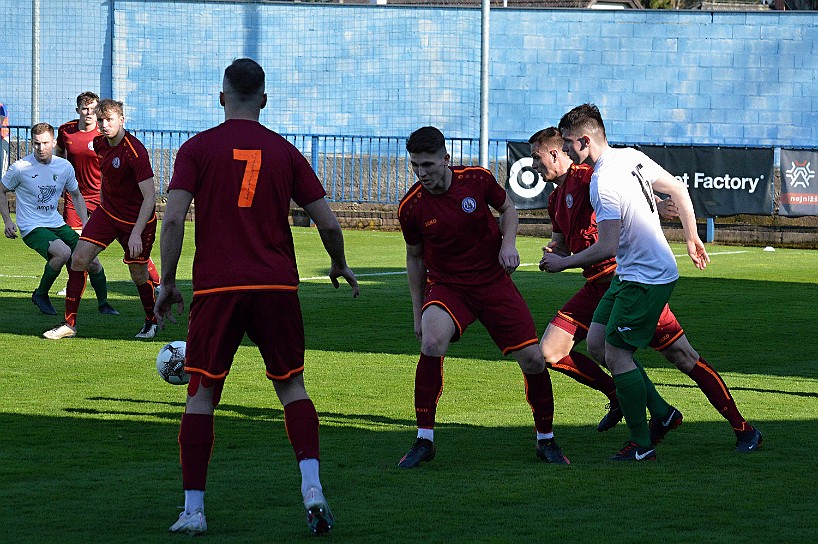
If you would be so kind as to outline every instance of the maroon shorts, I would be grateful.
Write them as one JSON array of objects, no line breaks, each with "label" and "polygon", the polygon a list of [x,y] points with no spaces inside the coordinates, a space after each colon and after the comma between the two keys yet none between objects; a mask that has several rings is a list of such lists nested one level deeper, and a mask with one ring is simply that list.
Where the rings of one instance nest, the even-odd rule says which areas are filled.
[{"label": "maroon shorts", "polygon": [[536,345],[538,341],[533,318],[522,296],[513,282],[507,275],[499,282],[481,285],[459,286],[450,284],[434,283],[427,285],[423,308],[433,305],[441,306],[452,318],[457,329],[451,341],[457,341],[469,325],[477,319],[484,325],[491,337],[504,355],[531,345]]},{"label": "maroon shorts", "polygon": [[[81,219],[77,213],[72,200],[70,196],[66,193],[64,197],[63,219],[68,226],[75,230],[82,230],[82,223]],[[98,204],[85,200],[86,205],[89,217],[97,207]]]},{"label": "maroon shorts", "polygon": [[188,328],[185,368],[188,372],[197,373],[215,380],[223,380],[229,372],[236,352],[245,334],[258,348],[266,366],[266,376],[272,380],[285,380],[303,371],[305,346],[304,331],[299,299],[296,292],[264,291],[248,292],[229,292],[194,297],[191,304]]},{"label": "maroon shorts", "polygon": [[[610,282],[586,282],[580,290],[560,309],[555,317],[551,320],[551,324],[564,330],[573,336],[577,343],[586,338],[587,334],[594,312],[602,297],[610,286]],[[685,333],[670,308],[666,304],[661,315],[654,335],[649,346],[659,351],[664,350]]]},{"label": "maroon shorts", "polygon": [[123,261],[127,264],[134,263],[148,263],[156,232],[156,214],[149,220],[142,233],[142,252],[135,258],[131,258],[128,246],[128,240],[135,224],[115,218],[100,206],[89,219],[80,238],[103,248],[107,248],[114,240],[118,240],[124,251]]}]

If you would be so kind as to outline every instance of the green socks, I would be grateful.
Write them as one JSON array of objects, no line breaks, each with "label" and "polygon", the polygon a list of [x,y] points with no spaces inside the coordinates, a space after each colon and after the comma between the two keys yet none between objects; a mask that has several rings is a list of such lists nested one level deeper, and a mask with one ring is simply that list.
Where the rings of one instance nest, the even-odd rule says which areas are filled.
[{"label": "green socks", "polygon": [[35,292],[37,295],[47,295],[56,280],[59,276],[61,269],[56,271],[53,270],[48,263],[46,263],[40,283]]},{"label": "green socks", "polygon": [[89,278],[91,285],[95,292],[99,307],[108,302],[107,295],[107,281],[104,270],[102,268],[99,273],[93,274],[89,273]]},{"label": "green socks", "polygon": [[643,366],[635,360],[634,362],[637,368],[641,373],[645,382],[646,396],[646,402],[647,408],[652,417],[665,418],[669,413],[671,407],[660,395],[652,382],[647,375]]},{"label": "green socks", "polygon": [[613,376],[621,409],[622,409],[627,425],[631,432],[631,440],[642,446],[646,447],[651,445],[650,435],[645,411],[647,395],[646,390],[646,381],[638,368],[625,373]]}]

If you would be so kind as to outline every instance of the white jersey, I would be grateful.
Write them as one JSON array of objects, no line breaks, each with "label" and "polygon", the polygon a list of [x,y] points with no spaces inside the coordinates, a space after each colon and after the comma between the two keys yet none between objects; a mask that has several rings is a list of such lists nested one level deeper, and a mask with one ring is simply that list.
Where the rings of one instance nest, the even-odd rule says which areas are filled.
[{"label": "white jersey", "polygon": [[58,211],[58,201],[64,190],[71,191],[78,191],[78,185],[72,165],[61,157],[53,156],[49,164],[43,164],[37,161],[33,153],[12,164],[2,178],[2,184],[10,191],[14,191],[16,196],[16,215],[17,225],[23,238],[37,227],[46,227],[55,228],[66,224]]},{"label": "white jersey", "polygon": [[662,230],[652,188],[653,182],[667,172],[644,153],[631,148],[616,149],[610,147],[596,162],[590,186],[590,195],[598,223],[607,220],[621,220],[622,224],[616,258],[618,264],[616,273],[624,280],[654,285],[666,284],[678,280],[678,270],[675,258]]}]

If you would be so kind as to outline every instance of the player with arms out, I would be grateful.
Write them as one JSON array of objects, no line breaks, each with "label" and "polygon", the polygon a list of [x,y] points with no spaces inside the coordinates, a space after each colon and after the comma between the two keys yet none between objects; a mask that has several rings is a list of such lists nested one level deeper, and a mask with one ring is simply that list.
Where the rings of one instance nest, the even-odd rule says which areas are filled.
[{"label": "player with arms out", "polygon": [[[632,437],[612,459],[620,461],[642,461],[656,458],[655,444],[651,440],[646,414],[647,405],[666,404],[642,369],[634,362],[634,352],[649,345],[655,333],[658,322],[679,277],[675,258],[661,228],[654,191],[669,195],[677,206],[689,255],[697,268],[704,269],[710,259],[697,233],[691,200],[684,185],[643,153],[630,148],[616,149],[609,147],[602,118],[597,106],[584,104],[566,113],[560,121],[559,128],[564,141],[563,148],[575,164],[586,164],[594,168],[589,188],[591,201],[597,220],[597,241],[584,250],[562,258],[564,268],[587,267],[616,256],[617,273],[594,313],[587,337],[588,353],[611,371],[616,387],[617,397]],[[549,267],[549,258],[557,254],[545,254],[544,266]]]},{"label": "player with arms out", "polygon": [[[408,279],[413,311],[414,331],[422,346],[415,377],[415,408],[418,430],[416,442],[398,464],[403,468],[412,468],[435,457],[434,431],[436,408],[443,389],[443,360],[450,343],[459,339],[471,323],[479,319],[504,355],[513,354],[524,375],[526,397],[532,409],[537,437],[536,455],[547,462],[568,465],[568,460],[554,440],[553,426],[554,404],[551,381],[539,349],[535,325],[529,309],[510,277],[521,261],[515,245],[518,222],[516,208],[492,174],[483,168],[467,166],[450,166],[443,134],[436,127],[422,127],[411,134],[406,145],[412,168],[419,181],[402,198],[399,208],[399,219],[406,244]],[[490,208],[499,211],[499,226]]]},{"label": "player with arms out", "polygon": [[297,289],[298,279],[292,235],[288,222],[291,199],[304,208],[317,227],[324,247],[331,259],[329,276],[336,289],[341,276],[351,285],[354,297],[359,295],[357,279],[346,263],[342,230],[324,198],[326,192],[304,156],[284,138],[259,123],[260,110],[266,105],[265,72],[254,60],[238,59],[225,69],[220,102],[225,111],[225,122],[190,139],[178,150],[162,230],[161,267],[163,284],[155,308],[162,327],[166,318],[175,322],[170,309],[175,303],[180,314],[184,303],[176,284],[176,273],[183,242],[186,212],[195,196],[196,204],[193,297],[190,311],[185,370],[190,374],[186,406],[179,433],[185,508],[169,531],[197,535],[207,531],[204,498],[207,471],[214,440],[214,413],[235,353],[245,333],[257,345],[284,412],[285,426],[302,475],[301,489],[309,527],[316,535],[330,531],[334,522],[319,479],[319,418],[304,385],[304,331]]},{"label": "player with arms out", "polygon": [[[85,226],[74,254],[72,266],[75,270],[86,270],[90,261],[117,239],[125,254],[122,262],[128,265],[132,280],[136,286],[146,316],[144,324],[135,337],[142,339],[149,339],[155,336],[157,328],[154,306],[155,301],[154,286],[150,281],[148,263],[156,234],[155,191],[153,172],[147,150],[139,140],[125,130],[123,103],[106,98],[100,102],[96,111],[102,135],[93,140],[94,148],[98,156],[102,179],[100,204]],[[65,325],[62,330],[76,335],[76,329]]]},{"label": "player with arms out", "polygon": [[[73,196],[78,210],[85,211],[85,205],[76,180],[73,168],[67,160],[52,156],[55,144],[53,127],[46,123],[38,123],[31,128],[33,153],[12,164],[3,177],[0,189],[0,210],[4,223],[4,233],[7,238],[15,239],[18,225],[25,244],[47,260],[40,284],[31,298],[42,312],[50,315],[57,314],[48,298],[48,292],[63,266],[70,262],[72,252],[77,245],[79,237],[75,231],[65,224],[58,212],[58,199],[65,189]],[[80,271],[74,271],[68,266],[68,280],[64,319],[68,327],[74,327],[81,296],[85,286],[85,274]],[[17,225],[11,220],[8,201],[5,195],[6,191],[15,192]],[[90,264],[91,270],[98,271],[102,268],[98,260],[94,259]],[[51,333],[63,325],[45,332],[43,336],[50,339],[59,339]]]},{"label": "player with arms out", "polygon": [[[594,169],[585,164],[575,165],[563,149],[563,140],[557,127],[548,127],[530,137],[532,163],[544,179],[557,185],[549,198],[549,213],[553,229],[552,240],[544,249],[541,269],[556,273],[565,270],[565,257],[585,250],[596,242],[598,235],[596,219],[590,200],[590,181]],[[587,281],[575,296],[566,303],[548,325],[541,342],[543,356],[549,366],[605,394],[611,402],[610,410],[599,423],[598,431],[608,431],[624,417],[616,395],[614,380],[589,358],[575,351],[574,347],[585,338],[597,305],[610,285],[616,266],[614,257],[584,267],[583,273]],[[693,349],[676,317],[666,304],[662,312],[650,345],[694,381],[716,409],[731,425],[737,437],[736,451],[743,452],[755,451],[761,443],[761,434],[746,421],[738,410],[728,388],[717,372]],[[679,410],[661,401],[659,396],[656,405],[649,403],[651,443],[658,444],[669,430],[678,426],[683,419]],[[677,216],[674,204],[669,200],[657,202],[660,213],[668,217]],[[670,205],[670,210],[663,212],[664,207]],[[636,362],[641,373],[645,370]]]},{"label": "player with arms out", "polygon": [[[78,118],[63,124],[58,129],[56,146],[54,151],[55,155],[67,159],[74,168],[79,186],[89,216],[95,211],[100,202],[100,187],[101,181],[99,161],[93,145],[93,140],[101,134],[98,128],[96,110],[100,99],[95,93],[88,91],[80,94],[76,99]],[[107,282],[104,269],[95,274],[89,271],[89,281],[96,294],[100,313],[111,315],[120,315],[109,303],[107,297]],[[63,218],[68,226],[81,233],[84,222],[77,212],[70,193],[66,192],[64,196]]]}]

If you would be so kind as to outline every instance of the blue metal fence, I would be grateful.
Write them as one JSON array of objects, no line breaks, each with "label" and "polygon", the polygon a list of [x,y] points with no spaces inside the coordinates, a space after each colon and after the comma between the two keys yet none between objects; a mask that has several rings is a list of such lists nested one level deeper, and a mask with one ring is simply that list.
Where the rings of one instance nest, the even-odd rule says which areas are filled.
[{"label": "blue metal fence", "polygon": [[[304,154],[323,183],[330,201],[387,204],[396,204],[415,181],[405,148],[406,137],[350,136],[344,135],[282,134]],[[180,146],[197,132],[137,129],[131,131],[150,152],[159,198],[164,196],[171,178],[176,154]],[[447,139],[452,164],[479,165],[479,139]],[[506,140],[489,140],[489,168],[501,184],[506,184]],[[13,126],[10,135],[10,162],[17,160],[30,152],[30,127]]]}]

